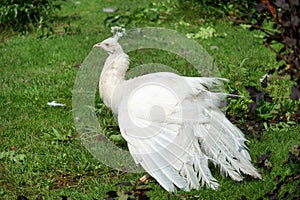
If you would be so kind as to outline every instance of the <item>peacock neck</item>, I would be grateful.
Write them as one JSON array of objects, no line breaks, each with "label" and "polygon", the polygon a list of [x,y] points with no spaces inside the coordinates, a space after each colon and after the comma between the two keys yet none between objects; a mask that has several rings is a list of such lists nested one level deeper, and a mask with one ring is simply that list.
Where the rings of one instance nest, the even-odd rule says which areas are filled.
[{"label": "peacock neck", "polygon": [[126,54],[122,51],[115,51],[114,53],[110,54],[105,63],[102,71],[100,76],[99,87],[100,96],[105,104],[107,106],[111,108],[112,108],[112,101],[113,97],[116,87],[124,81],[125,81],[125,75],[127,70],[129,66],[129,59],[127,54]]}]

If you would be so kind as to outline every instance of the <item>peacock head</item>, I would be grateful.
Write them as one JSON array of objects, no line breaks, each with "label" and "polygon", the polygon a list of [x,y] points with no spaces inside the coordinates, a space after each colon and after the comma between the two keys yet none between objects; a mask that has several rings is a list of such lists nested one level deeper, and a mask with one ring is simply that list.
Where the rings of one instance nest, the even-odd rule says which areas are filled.
[{"label": "peacock head", "polygon": [[101,48],[105,50],[108,54],[113,54],[117,52],[118,53],[123,52],[122,48],[118,42],[118,39],[124,35],[125,33],[125,28],[120,27],[116,26],[112,27],[111,26],[111,31],[114,35],[114,36],[107,39],[101,42],[94,45],[94,48]]},{"label": "peacock head", "polygon": [[114,54],[115,52],[119,52],[121,49],[122,51],[122,49],[119,43],[118,42],[118,38],[114,37],[109,37],[111,38],[106,39],[103,41],[94,45],[94,48],[101,48],[105,50],[108,54]]}]

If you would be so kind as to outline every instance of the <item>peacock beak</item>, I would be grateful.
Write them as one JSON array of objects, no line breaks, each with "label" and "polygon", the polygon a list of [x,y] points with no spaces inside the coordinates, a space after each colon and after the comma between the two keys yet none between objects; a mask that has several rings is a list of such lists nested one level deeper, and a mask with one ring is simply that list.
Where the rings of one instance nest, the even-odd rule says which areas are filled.
[{"label": "peacock beak", "polygon": [[95,48],[101,48],[101,46],[102,48],[101,43],[98,43],[93,46]]}]

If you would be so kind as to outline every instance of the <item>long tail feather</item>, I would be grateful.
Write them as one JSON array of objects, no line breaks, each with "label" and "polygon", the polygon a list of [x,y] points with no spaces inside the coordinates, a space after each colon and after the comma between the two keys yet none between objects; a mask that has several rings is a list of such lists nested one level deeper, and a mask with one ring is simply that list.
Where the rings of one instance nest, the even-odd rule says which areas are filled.
[{"label": "long tail feather", "polygon": [[211,123],[207,126],[201,125],[197,126],[198,135],[200,136],[200,143],[201,147],[204,151],[211,159],[215,164],[219,165],[222,173],[230,176],[234,180],[238,181],[242,180],[241,172],[245,173],[257,178],[261,178],[260,174],[257,171],[253,166],[250,161],[250,157],[244,144],[245,139],[241,132],[236,132],[239,130],[233,126],[226,118],[221,116],[224,114],[219,111],[212,111],[212,119]]}]

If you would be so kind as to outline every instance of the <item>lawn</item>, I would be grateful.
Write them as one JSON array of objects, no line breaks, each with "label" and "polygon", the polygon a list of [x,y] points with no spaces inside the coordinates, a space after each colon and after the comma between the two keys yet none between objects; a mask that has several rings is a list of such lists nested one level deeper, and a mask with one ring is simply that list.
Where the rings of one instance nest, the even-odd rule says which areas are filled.
[{"label": "lawn", "polygon": [[[25,34],[11,33],[7,31],[0,34],[0,141],[0,199],[16,199],[21,196],[31,199],[104,199],[109,191],[116,191],[126,200],[124,191],[132,191],[128,182],[134,183],[142,174],[126,173],[109,168],[91,155],[82,144],[75,127],[72,112],[72,92],[76,76],[80,71],[79,67],[92,50],[94,44],[110,36],[109,25],[116,25],[110,20],[105,21],[110,14],[104,13],[102,9],[106,7],[118,8],[118,13],[124,13],[119,22],[132,18],[126,29],[149,26],[169,28],[185,34],[198,32],[200,27],[212,27],[216,33],[207,39],[195,38],[213,58],[221,76],[230,80],[225,89],[228,93],[237,89],[243,97],[231,102],[229,114],[236,114],[237,120],[242,120],[240,109],[247,109],[247,105],[251,100],[245,89],[249,85],[255,86],[260,85],[259,80],[273,67],[278,65],[272,52],[262,45],[261,33],[251,32],[243,26],[235,25],[224,19],[201,22],[190,14],[179,11],[169,2],[152,4],[148,1],[111,1],[83,0],[79,1],[69,0],[63,4],[62,10],[57,11],[55,20],[53,24],[54,32],[47,36],[47,29]],[[283,122],[266,124],[259,140],[251,133],[245,131],[252,160],[257,166],[256,159],[270,151],[271,153],[263,167],[259,168],[263,175],[263,180],[255,180],[247,177],[244,181],[238,183],[220,176],[216,168],[213,173],[220,182],[220,188],[216,191],[204,188],[190,193],[179,191],[175,194],[168,194],[153,179],[145,186],[152,189],[146,194],[152,199],[240,199],[244,196],[248,199],[268,198],[267,194],[275,188],[279,180],[292,173],[300,166],[292,163],[283,165],[289,156],[288,152],[293,150],[294,146],[299,145],[300,137],[300,125]],[[197,75],[184,60],[160,51],[141,50],[130,53],[132,67],[151,62],[161,62],[188,76]],[[287,81],[274,77],[269,79],[271,84],[268,90],[273,98],[289,106],[294,106],[288,99]],[[115,126],[116,122],[97,97],[96,106],[100,124]],[[299,180],[295,180],[282,188],[279,195],[282,199],[286,191],[292,193]],[[168,19],[162,18],[153,21],[151,17],[157,12],[163,12]],[[62,107],[51,107],[46,104],[53,101],[67,105]],[[151,11],[152,6],[163,10]],[[115,135],[117,130],[113,129]]]}]

